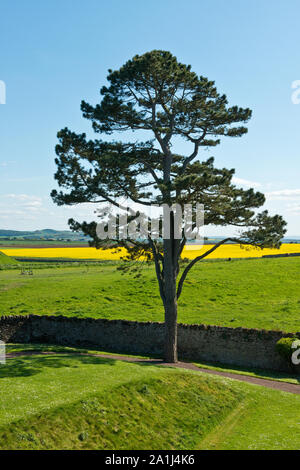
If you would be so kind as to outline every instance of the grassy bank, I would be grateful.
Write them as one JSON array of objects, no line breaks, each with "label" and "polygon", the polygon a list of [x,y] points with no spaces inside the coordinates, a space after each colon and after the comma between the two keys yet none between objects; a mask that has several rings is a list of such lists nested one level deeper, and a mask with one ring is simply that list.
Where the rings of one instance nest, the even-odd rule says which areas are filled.
[{"label": "grassy bank", "polygon": [[208,448],[295,449],[300,447],[300,437],[298,431],[300,396],[280,392],[205,374],[150,365],[129,363],[107,359],[70,354],[68,350],[61,347],[60,351],[49,356],[23,356],[8,360],[6,365],[0,365],[0,449],[187,449]]},{"label": "grassy bank", "polygon": [[14,265],[18,264],[15,259],[6,255],[2,252],[0,250],[0,266]]}]

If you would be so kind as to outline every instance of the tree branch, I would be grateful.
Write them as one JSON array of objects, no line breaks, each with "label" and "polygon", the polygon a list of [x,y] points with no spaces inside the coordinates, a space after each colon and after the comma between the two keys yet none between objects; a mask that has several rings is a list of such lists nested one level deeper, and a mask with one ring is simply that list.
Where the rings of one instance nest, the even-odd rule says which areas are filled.
[{"label": "tree branch", "polygon": [[165,301],[165,297],[164,290],[162,274],[161,269],[159,262],[159,259],[157,251],[154,243],[150,236],[148,238],[152,251],[155,263],[155,265],[156,273],[159,285],[160,294],[163,301],[164,302]]}]

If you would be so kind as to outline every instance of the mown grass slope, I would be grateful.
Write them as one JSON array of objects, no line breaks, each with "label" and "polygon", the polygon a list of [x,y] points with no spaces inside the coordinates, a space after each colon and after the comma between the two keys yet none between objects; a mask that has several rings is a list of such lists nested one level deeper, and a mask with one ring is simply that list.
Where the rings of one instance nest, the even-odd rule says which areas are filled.
[{"label": "mown grass slope", "polygon": [[297,449],[300,445],[299,425],[300,413],[300,396],[285,393],[227,379],[194,372],[142,364],[136,364],[76,354],[60,348],[60,353],[49,355],[24,356],[8,360],[7,364],[0,366],[0,449],[195,449],[199,448],[272,449]]},{"label": "mown grass slope", "polygon": [[149,448],[153,449],[192,448],[228,414],[243,396],[242,392],[224,384],[193,373],[140,364],[129,364],[124,362],[87,356],[54,354],[50,356],[35,356],[10,359],[6,366],[0,366],[1,402],[0,425],[0,449],[76,449],[80,448],[99,449],[138,449]]},{"label": "mown grass slope", "polygon": [[17,261],[13,258],[8,256],[2,252],[0,250],[0,267],[1,269],[1,265],[9,265],[18,264]]},{"label": "mown grass slope", "polygon": [[[288,259],[262,259],[227,261],[215,261],[199,263],[189,273],[179,303],[179,322],[192,324],[199,323],[237,327],[276,329],[287,331],[300,331],[300,295],[299,282],[300,258]],[[163,310],[153,267],[144,269],[140,278],[136,279],[130,274],[122,275],[115,265],[103,263],[99,266],[82,266],[45,269],[33,269],[33,276],[21,276],[19,270],[0,271],[0,315],[26,314],[55,315],[148,321],[164,321]]]}]

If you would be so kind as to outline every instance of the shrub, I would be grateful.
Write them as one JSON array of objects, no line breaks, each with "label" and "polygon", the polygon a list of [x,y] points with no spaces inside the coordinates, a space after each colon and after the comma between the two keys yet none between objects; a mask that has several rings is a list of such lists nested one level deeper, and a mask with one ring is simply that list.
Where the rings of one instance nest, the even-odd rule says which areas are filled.
[{"label": "shrub", "polygon": [[81,441],[86,441],[84,440],[88,439],[89,435],[88,432],[84,432],[86,431],[82,432],[78,435],[78,439]]},{"label": "shrub", "polygon": [[289,337],[281,338],[276,344],[276,351],[285,359],[290,363],[291,363],[291,357],[293,353],[295,350],[295,348],[292,348],[293,343],[297,340],[299,341],[299,346],[300,344],[300,340],[295,336],[293,337]]}]

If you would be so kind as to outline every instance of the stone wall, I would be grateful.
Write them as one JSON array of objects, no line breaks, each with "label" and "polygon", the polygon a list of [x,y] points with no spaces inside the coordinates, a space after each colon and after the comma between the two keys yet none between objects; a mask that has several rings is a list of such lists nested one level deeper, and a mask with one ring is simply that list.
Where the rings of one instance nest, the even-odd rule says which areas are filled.
[{"label": "stone wall", "polygon": [[[164,324],[156,322],[137,322],[118,320],[95,319],[57,316],[31,316],[22,316],[0,317],[0,340],[7,342],[25,343],[34,342],[95,348],[99,350],[123,353],[142,354],[161,356],[163,348],[164,332]],[[263,330],[202,325],[189,325],[179,324],[178,329],[178,346],[179,358],[188,360],[218,362],[242,366],[287,371],[287,366],[275,350],[276,343],[282,336],[293,336],[280,331],[269,331]]]}]

